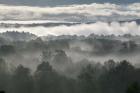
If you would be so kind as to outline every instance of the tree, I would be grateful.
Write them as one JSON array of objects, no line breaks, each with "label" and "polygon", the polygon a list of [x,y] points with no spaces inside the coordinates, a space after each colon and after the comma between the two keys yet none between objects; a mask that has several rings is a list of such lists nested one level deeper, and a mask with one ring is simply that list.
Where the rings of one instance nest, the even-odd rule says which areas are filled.
[{"label": "tree", "polygon": [[95,70],[90,63],[86,68],[83,68],[79,76],[78,75],[80,89],[80,93],[91,93],[95,92],[96,93],[97,91],[97,82]]},{"label": "tree", "polygon": [[7,65],[4,59],[0,58],[0,90],[6,90],[7,89],[8,81],[8,70]]},{"label": "tree", "polygon": [[128,61],[124,60],[116,64],[116,66],[113,66],[113,68],[109,70],[105,73],[104,74],[102,77],[103,77],[101,82],[103,83],[101,83],[103,90],[102,88],[103,92],[108,93],[124,93],[126,88],[128,85],[130,83],[134,81],[134,75],[133,77],[135,69],[134,68]]},{"label": "tree", "polygon": [[139,82],[135,82],[129,86],[126,92],[127,93],[140,93],[140,87],[138,83]]},{"label": "tree", "polygon": [[120,51],[124,53],[134,52],[137,48],[137,43],[136,45],[135,41],[126,41],[128,42],[123,42],[122,45],[122,49]]},{"label": "tree", "polygon": [[35,85],[36,89],[36,92],[39,93],[57,93],[57,90],[59,86],[56,85],[59,83],[56,82],[58,77],[57,76],[56,72],[53,70],[51,65],[47,62],[42,62],[39,66],[38,64],[37,71],[35,73],[35,79],[36,87]]},{"label": "tree", "polygon": [[117,66],[116,65],[115,61],[111,59],[111,60],[108,61],[104,63],[104,66],[105,70],[109,70],[108,71],[113,69]]},{"label": "tree", "polygon": [[3,45],[1,46],[0,47],[0,55],[8,55],[14,53],[15,53],[15,49],[14,46],[10,45]]},{"label": "tree", "polygon": [[65,71],[68,67],[72,66],[72,62],[70,58],[66,55],[65,51],[61,50],[56,50],[56,52],[53,59],[52,63],[51,63],[56,70],[60,72],[65,72]]},{"label": "tree", "polygon": [[11,86],[11,91],[9,92],[14,93],[32,93],[33,91],[33,80],[31,74],[30,75],[30,70],[29,69],[24,67],[25,66],[20,65],[16,68],[15,72],[14,72],[11,81],[12,79],[11,84],[10,88]]}]

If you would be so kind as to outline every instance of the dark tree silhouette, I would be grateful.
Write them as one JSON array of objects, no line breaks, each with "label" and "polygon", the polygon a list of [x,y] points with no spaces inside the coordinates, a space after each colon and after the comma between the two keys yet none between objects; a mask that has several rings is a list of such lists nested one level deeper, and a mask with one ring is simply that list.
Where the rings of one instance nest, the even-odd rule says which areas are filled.
[{"label": "dark tree silhouette", "polygon": [[138,83],[139,82],[135,82],[129,86],[126,92],[127,93],[140,93],[140,87]]},{"label": "dark tree silhouette", "polygon": [[24,67],[25,66],[19,65],[16,69],[11,78],[11,81],[12,79],[10,86],[11,84],[11,88],[9,92],[10,93],[10,92],[13,93],[32,93],[33,89],[33,81],[32,77],[30,73],[30,70],[29,69]]},{"label": "dark tree silhouette", "polygon": [[80,93],[92,93],[94,92],[92,91],[97,92],[97,82],[95,70],[90,63],[86,68],[83,68],[79,76],[78,75],[79,81],[79,86],[81,87],[80,91],[81,89]]}]

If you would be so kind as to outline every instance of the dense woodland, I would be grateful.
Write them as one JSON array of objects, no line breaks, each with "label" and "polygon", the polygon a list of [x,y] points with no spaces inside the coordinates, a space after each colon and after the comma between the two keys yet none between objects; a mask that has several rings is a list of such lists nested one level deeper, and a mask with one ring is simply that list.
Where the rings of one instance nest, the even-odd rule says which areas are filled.
[{"label": "dense woodland", "polygon": [[[50,36],[38,37],[32,34],[23,32],[24,33],[14,32],[0,33],[0,90],[4,90],[7,93],[140,93],[140,70],[139,66],[130,61],[126,59],[119,61],[113,59],[109,59],[101,62],[96,59],[96,57],[102,57],[106,55],[114,55],[118,57],[123,57],[124,55],[130,57],[130,59],[134,55],[139,55],[140,49],[139,42],[140,36],[132,36],[128,34],[127,35],[117,36],[111,35],[107,36],[101,35],[102,36],[92,34],[86,37],[84,36],[65,36],[67,35],[59,36]],[[73,55],[77,54],[79,58],[75,59]],[[86,55],[79,55],[84,54]]]}]

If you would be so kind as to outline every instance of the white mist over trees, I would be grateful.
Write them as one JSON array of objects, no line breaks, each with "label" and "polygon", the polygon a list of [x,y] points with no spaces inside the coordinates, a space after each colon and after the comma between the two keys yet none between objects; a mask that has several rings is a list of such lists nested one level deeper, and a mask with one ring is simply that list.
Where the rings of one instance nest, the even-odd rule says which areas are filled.
[{"label": "white mist over trees", "polygon": [[[138,57],[140,47],[139,44],[140,36],[136,36],[128,34],[118,36],[112,35],[100,35],[92,34],[88,36],[78,36],[74,35],[74,36],[70,35],[38,37],[33,34],[29,33],[9,32],[1,33],[0,38],[2,38],[0,42],[0,90],[4,90],[7,93],[46,93],[44,92],[53,93],[94,93],[92,92],[101,93],[130,93],[134,91],[139,91],[139,85],[140,79],[139,72],[140,74],[139,67],[139,55]],[[136,89],[132,90],[130,88],[135,88],[136,85]]]},{"label": "white mist over trees", "polygon": [[140,23],[140,0],[0,0],[0,93],[140,93]]}]

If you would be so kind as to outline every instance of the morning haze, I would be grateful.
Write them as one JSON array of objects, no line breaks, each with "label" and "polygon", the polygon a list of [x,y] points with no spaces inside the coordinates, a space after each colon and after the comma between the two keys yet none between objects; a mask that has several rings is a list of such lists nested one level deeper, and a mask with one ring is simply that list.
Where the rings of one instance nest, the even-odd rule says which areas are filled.
[{"label": "morning haze", "polygon": [[140,23],[140,0],[0,0],[0,93],[140,93]]}]

